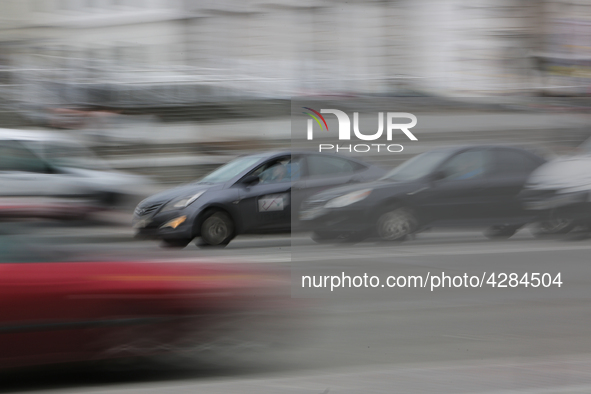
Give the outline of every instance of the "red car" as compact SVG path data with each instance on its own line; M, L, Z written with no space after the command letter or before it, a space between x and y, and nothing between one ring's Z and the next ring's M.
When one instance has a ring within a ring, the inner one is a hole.
M291 303L288 283L285 276L280 272L246 264L209 264L190 262L107 261L103 262L0 262L0 368L135 356L149 356L164 353L196 352L205 347L211 350L213 345L221 346L220 340L241 332L254 337L265 338L266 317L275 316L275 311L284 310ZM249 323L258 323L260 327L254 327ZM6 254L0 255L6 261Z

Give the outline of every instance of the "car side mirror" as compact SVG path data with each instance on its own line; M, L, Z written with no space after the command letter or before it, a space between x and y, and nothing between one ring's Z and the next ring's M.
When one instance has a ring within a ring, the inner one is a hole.
M240 182L242 184L249 186L259 182L259 177L254 175L248 175L244 177L243 177Z

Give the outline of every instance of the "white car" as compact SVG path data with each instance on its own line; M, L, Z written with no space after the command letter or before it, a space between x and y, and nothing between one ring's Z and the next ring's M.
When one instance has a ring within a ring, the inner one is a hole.
M16 217L30 216L57 217L70 216L79 217L93 211L131 206L136 200L135 196L143 195L150 181L145 177L114 171L83 145L73 140L70 136L54 132L0 129L0 215Z

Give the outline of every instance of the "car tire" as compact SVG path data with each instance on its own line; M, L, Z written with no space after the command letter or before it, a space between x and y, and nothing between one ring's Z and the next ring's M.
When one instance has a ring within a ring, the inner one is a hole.
M385 209L384 212L379 215L376 225L377 236L383 241L403 241L417 230L418 226L418 221L414 213L410 208L402 207Z
M197 246L206 246L223 247L227 245L234 237L235 226L233 221L227 213L218 210L206 218L201 225L201 239Z
M506 225L495 225L497 226L492 226L485 231L484 234L487 238L492 239L500 240L501 239L507 239L511 237L516 233L518 229L522 227L521 225L517 226L513 225L514 226Z
M184 248L189 244L191 240L189 239L163 239L161 242L160 246L163 248L176 248L180 249Z
M554 235L559 235L566 234L573 230L575 226L575 221L571 219L555 218L552 219L535 223L531 229L532 234L537 238L541 238Z

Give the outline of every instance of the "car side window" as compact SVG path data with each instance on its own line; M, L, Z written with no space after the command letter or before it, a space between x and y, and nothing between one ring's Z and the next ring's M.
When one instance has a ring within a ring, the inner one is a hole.
M262 165L253 172L252 175L259 176L259 184L266 184L295 181L299 179L301 175L301 167L299 158L293 158L288 156L282 158L276 159L268 162Z
M344 175L351 174L362 168L360 164L349 160L336 157L315 155L311 155L307 157L307 164L308 174L313 177L316 176Z
M527 154L518 150L508 149L495 149L495 163L493 171L493 175L529 174L539 166L539 163Z
M27 172L42 173L46 172L46 164L32 152L17 141L10 141L0 141L0 171L5 172Z
M478 179L486 176L489 172L491 159L490 156L490 152L483 150L469 150L457 154L442 165L441 170L443 175L443 179L454 180L459 180Z

